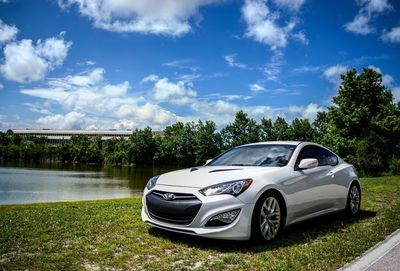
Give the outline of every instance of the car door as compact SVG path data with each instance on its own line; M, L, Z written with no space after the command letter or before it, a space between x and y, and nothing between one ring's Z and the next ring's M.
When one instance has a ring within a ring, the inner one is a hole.
M331 183L328 185L327 190L329 192L327 196L333 203L333 208L338 210L344 208L347 201L348 177L346 168L346 164L339 164L339 158L333 153L326 149L324 149L324 154L326 161L331 167L329 174L331 178Z
M301 150L296 161L293 182L287 187L290 192L292 215L292 219L296 220L302 217L311 215L313 214L333 207L334 203L333 197L330 193L329 188L332 184L333 179L332 176L332 166L326 155L325 149L315 145L308 145ZM313 158L318 160L318 167L307 169L300 169L298 166L301 160L308 158Z

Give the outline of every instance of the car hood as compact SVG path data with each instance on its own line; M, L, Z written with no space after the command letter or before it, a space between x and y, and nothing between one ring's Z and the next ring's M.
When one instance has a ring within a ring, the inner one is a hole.
M253 178L260 175L274 175L274 173L282 172L283 168L276 167L236 166L203 166L201 167L197 167L179 170L163 174L159 178L157 182L158 185L189 187L201 188L220 183L242 179Z

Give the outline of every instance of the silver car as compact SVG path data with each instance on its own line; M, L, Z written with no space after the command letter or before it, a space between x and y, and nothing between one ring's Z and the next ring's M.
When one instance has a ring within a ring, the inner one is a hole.
M361 186L355 169L331 151L321 145L305 142L281 141L277 142L264 142L244 145L232 148L203 166L174 171L151 178L145 188L142 200L142 220L155 227L176 232L212 238L238 240L246 240L250 238L261 241L268 241L274 239L284 227L304 220L339 211L345 211L351 215L355 215L359 212L361 199Z

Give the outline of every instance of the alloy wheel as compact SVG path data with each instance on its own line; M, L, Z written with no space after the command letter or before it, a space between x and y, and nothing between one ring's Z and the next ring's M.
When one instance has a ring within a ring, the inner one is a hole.
M260 225L261 233L266 240L270 240L274 239L277 234L280 227L281 217L281 212L278 200L273 197L268 197L263 204L261 208L260 217Z
M360 203L360 195L358 187L354 185L352 188L351 187L349 198L350 196L350 211L354 214L356 214L358 212Z

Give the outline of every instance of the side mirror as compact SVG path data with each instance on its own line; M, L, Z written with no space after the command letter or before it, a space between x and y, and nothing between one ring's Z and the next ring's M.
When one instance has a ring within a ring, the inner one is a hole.
M309 169L313 168L318 167L318 160L313 158L309 158L305 159L302 159L299 164L298 167L301 169Z
M212 161L214 159L210 159L206 160L205 166L206 165Z

